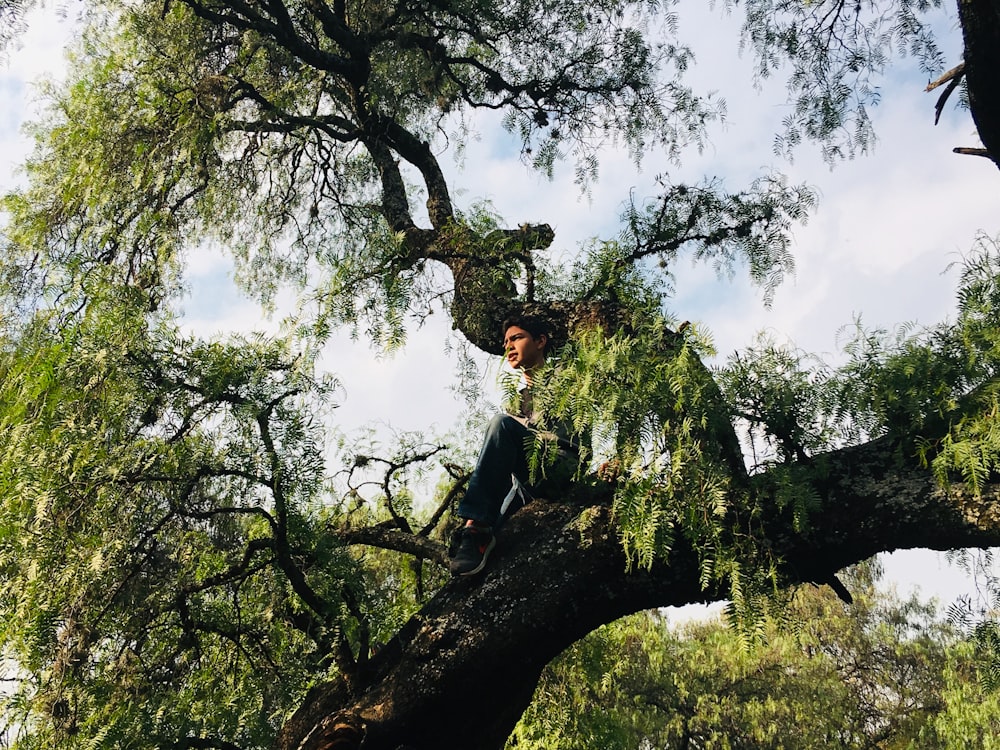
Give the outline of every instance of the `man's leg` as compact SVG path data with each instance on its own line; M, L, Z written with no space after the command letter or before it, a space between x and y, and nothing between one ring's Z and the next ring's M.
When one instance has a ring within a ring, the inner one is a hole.
M464 497L458 506L457 515L485 526L495 526L499 520L501 503L511 487L511 473L526 483L528 474L525 446L531 435L529 429L516 419L508 415L498 415L492 419L487 430L482 448Z
M511 473L525 481L528 473L524 447L531 433L521 422L508 415L498 415L490 422L481 451L464 497L456 513L467 520L467 525L459 531L457 547L450 563L452 575L472 575L481 571L485 565L487 557L495 545L494 527L499 523L501 503L511 487Z

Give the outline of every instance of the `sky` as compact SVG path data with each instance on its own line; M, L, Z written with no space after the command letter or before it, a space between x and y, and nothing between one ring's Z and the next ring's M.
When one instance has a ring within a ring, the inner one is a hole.
M870 327L893 327L900 323L933 324L954 313L955 270L948 267L970 249L980 231L995 236L997 170L988 160L952 154L952 147L978 145L969 113L948 107L937 126L933 125L936 93L923 93L926 78L911 59L896 67L883 85L883 100L873 112L878 141L871 154L829 168L814 149L800 148L792 165L772 155L771 140L787 110L782 91L774 85L752 87L749 56L739 57L735 24L705 4L696 13L681 13L681 33L698 40L690 84L718 91L727 101L727 117L702 153L688 153L680 168L652 155L643 159L638 171L625 155L609 151L602 162L600 179L586 196L574 185L571 165L558 168L552 181L528 171L508 136L489 117L477 120L478 138L469 144L461 165L444 156L458 201L490 200L511 225L544 220L556 229L555 257L594 235L614 236L618 214L627 195L652 196L655 176L666 172L675 180L718 176L734 191L772 170L787 174L791 183L804 182L816 187L821 201L806 225L794 230L795 275L778 288L772 306L764 306L761 293L740 277L719 280L710 268L678 267L676 293L668 304L679 319L690 320L710 331L721 360L763 331L780 341L789 341L836 364L846 328L858 316ZM442 315L410 333L405 350L387 355L340 334L324 349L322 361L344 384L334 419L344 431L375 425L403 430L447 430L471 409L456 392L454 339ZM32 116L37 99L31 82L44 75L61 77L67 24L51 4L33 19L29 32L0 67L0 190L16 183L16 168L30 146L20 127ZM188 273L191 292L182 304L188 330L208 337L228 331L278 330L279 317L267 318L232 286L229 263L221 253L203 249L190 255ZM908 551L882 556L887 579L904 594L914 590L947 603L972 590L969 578L936 552ZM957 29L950 10L940 15L949 66L959 62L960 49ZM481 354L475 358L488 388L499 365Z

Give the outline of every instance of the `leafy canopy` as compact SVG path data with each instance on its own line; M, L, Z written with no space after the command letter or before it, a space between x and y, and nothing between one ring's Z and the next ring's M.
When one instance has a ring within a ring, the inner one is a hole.
M796 462L846 440L946 426L925 444L925 457L942 475L980 482L996 469L997 249L985 240L963 276L958 321L911 337L858 334L850 365L837 373L765 342L714 372L704 366L712 342L699 325L678 326L665 308L675 266L687 255L729 274L745 269L768 295L792 268L790 229L815 206L815 192L771 174L736 192L711 177L696 186L660 180L661 195L625 208L620 236L584 246L563 274L546 261L555 232L546 225L510 227L481 203L456 204L439 157L451 146L469 147L477 110L499 110L527 165L549 174L559 159L572 159L581 187L593 184L604 146L622 144L637 163L653 148L676 159L703 142L723 103L685 87L681 76L692 62L670 2L287 2L142 1L90 3L66 87L46 91L52 105L26 166L27 184L3 197L0 385L0 648L18 686L6 701L16 747L264 746L314 681L360 674L374 651L442 583L443 536L467 471L440 447L415 437L388 451L346 446L346 468L335 476L324 438L336 381L316 373L316 351L336 327L364 331L377 344L402 344L408 324L444 306L454 324L475 347L496 349L496 324L509 310L538 306L557 317L567 345L541 399L550 414L610 446L618 469L611 502L630 565L650 566L681 541L699 550L703 584L727 584L747 637L780 579L780 563L759 540L764 508L790 509L806 530L812 501ZM797 107L779 147L817 138L831 158L866 147L869 81L898 46L938 64L919 3L771 3L741 3L762 76L789 60ZM294 321L286 336L203 340L183 334L175 318L187 259L212 244L234 256L242 284L271 303L284 284L300 293ZM431 499L417 496L412 479L432 457L446 469ZM762 447L748 473L734 423ZM0 18L20 16L21 3L2 3Z
M968 642L940 617L934 605L901 598L878 587L878 571L866 565L847 571L846 580L856 599L848 608L828 590L805 586L796 591L782 617L767 620L768 641L748 649L723 621L674 625L666 614L643 613L603 627L570 648L546 669L533 703L518 726L508 746L546 749L600 746L605 748L668 747L840 748L893 747L949 748L991 746L996 724L995 697L976 681L976 659Z

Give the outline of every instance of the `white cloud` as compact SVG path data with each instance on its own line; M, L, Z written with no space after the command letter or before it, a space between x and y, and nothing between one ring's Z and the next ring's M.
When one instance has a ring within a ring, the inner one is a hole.
M37 116L39 103L33 82L43 79L61 80L65 72L64 51L74 22L49 5L42 5L28 15L28 28L8 53L9 62L0 65L0 123L0 189L12 186L17 165L31 146L28 140L20 131L21 124Z

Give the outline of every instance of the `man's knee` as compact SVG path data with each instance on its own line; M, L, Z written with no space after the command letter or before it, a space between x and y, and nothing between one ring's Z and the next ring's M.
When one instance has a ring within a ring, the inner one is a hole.
M497 414L491 419L486 432L487 439L496 438L501 438L511 434L520 435L524 433L527 429L522 423L510 415L504 414Z

